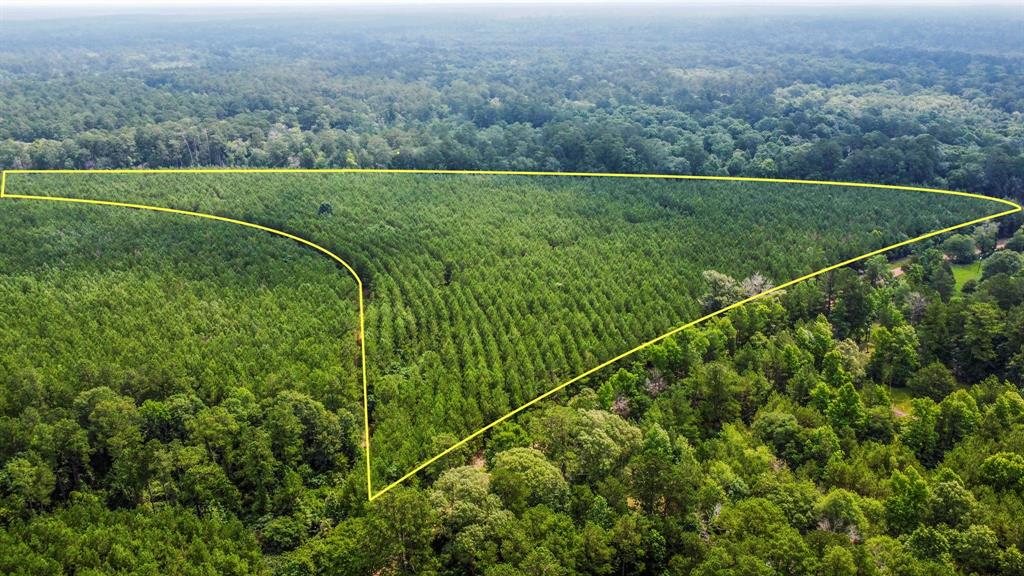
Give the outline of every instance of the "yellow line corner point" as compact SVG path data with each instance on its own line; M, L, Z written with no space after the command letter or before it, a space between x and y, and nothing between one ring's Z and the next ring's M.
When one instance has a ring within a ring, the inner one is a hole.
M365 459L367 498L371 501L391 490L438 460L494 427L578 381L608 366L679 332L736 308L809 279L878 254L932 237L1024 210L1020 205L1008 200L971 193L918 187L850 182L744 177L646 174L527 171L465 170L347 169L233 168L195 168L188 169L6 170L0 176L0 198L49 201L129 208L203 218L252 228L293 240L322 253L343 266L352 276L357 284L363 403L363 440L365 444ZM148 205L111 201L53 196L6 194L7 174L155 174L332 173L491 175L668 179L779 183L802 185L818 185L886 189L931 193L966 197L999 203L1010 209L917 236L826 267L778 285L770 289L678 326L654 338L636 346L550 389L473 432L439 453L421 463L396 480L375 493L372 484L365 336L365 320L362 281L350 264L322 246L292 234L255 223L211 214Z

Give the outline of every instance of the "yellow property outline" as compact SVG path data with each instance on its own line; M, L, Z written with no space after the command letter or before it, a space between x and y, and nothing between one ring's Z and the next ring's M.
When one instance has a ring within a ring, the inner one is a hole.
M318 251L345 267L357 283L362 376L365 459L368 499L372 501L483 433L574 383L614 363L686 329L736 308L801 282L876 255L932 237L1024 210L1022 206L1008 200L971 193L918 187L850 182L717 176L567 172L476 170L353 169L224 168L173 169L4 170L0 176L0 198L40 200L130 208L197 217L234 224L270 233L293 240ZM8 173L13 174L162 174L185 173L193 174L326 173L338 174L347 173L427 174L533 176L569 176L584 177L754 182L870 188L931 193L965 197L999 203L1010 209L914 237L829 266L786 282L678 326L598 365L552 388L475 431L441 452L418 465L398 479L374 494L372 483L364 322L363 282L351 265L324 247L298 236L258 224L222 216L170 208L122 202L64 197L5 194Z

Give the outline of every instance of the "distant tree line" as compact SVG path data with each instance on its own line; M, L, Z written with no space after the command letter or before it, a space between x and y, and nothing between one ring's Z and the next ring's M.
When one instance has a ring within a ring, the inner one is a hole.
M1024 101L1021 59L978 51L958 21L940 19L919 40L922 48L858 47L878 40L866 30L849 29L841 20L796 21L783 49L766 47L778 29L718 20L697 30L639 19L626 32L614 27L615 20L595 20L593 35L583 35L558 18L525 32L514 21L475 26L440 16L414 31L372 20L318 23L275 18L275 30L221 23L216 48L181 23L140 21L133 35L111 23L124 39L111 45L100 39L107 27L86 28L65 42L58 65L48 59L47 33L26 25L9 39L3 64L6 85L0 111L0 168L111 168L192 166L426 168L666 173L845 180L926 185L1024 199L1024 156L1018 129ZM1006 23L983 22L991 41L999 43ZM688 43L642 41L650 34L687 37ZM898 29L898 20L874 22L876 30ZM92 57L98 44L105 57ZM823 58L822 42L832 47Z

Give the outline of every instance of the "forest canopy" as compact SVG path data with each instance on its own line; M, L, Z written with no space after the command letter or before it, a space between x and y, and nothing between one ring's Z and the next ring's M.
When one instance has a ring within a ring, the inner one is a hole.
M561 383L675 327L823 267L912 237L1004 210L1000 205L977 199L907 191L744 182L465 175L363 174L161 174L10 174L7 194L127 201L233 217L292 233L323 245L351 264L361 278L366 305L365 337L375 492L468 435ZM61 230L65 241L55 247L29 224L6 238L17 264L41 267L92 253L89 268L151 271L187 261L186 270L223 272L211 250L220 249L252 271L262 258L275 258L267 247L254 250L231 244L242 231L210 240L223 223L203 223L199 233L176 232L177 236L204 243L202 252L168 240L145 240L172 226L166 223L150 231L116 224L117 214L98 216L103 228L78 220L72 228L59 224L59 206L31 219ZM349 360L336 353L274 360L264 351L247 360L196 360L191 349L154 349L165 374L168 366L183 365L160 398L179 392L196 393L203 402L218 401L232 382L279 382L279 373L318 374L329 391L317 399L330 409L344 408L347 421L361 412L362 394L356 382L361 360L348 343ZM119 305L144 306L121 295L134 289L116 279L91 289L70 284L72 264L60 276L66 292L84 297L83 316L109 290ZM292 312L276 323L284 334L302 329L301 343L315 337L317 324L303 321L310 313ZM132 331L142 351L167 337L180 346L183 335L164 329L152 335ZM350 312L345 322L328 330L322 337L359 332ZM58 322L66 320L30 303L30 295L12 310L27 309ZM147 365L145 358L110 358L100 366ZM28 357L28 366L65 365L63 358ZM325 294L334 295L347 274L332 273ZM80 373L50 374L44 381L83 380ZM318 281L307 271L301 293L318 291ZM121 263L116 256L138 250L147 245L148 254ZM105 333L85 333L82 341L101 340L118 350ZM20 342L19 349L49 348L43 339ZM146 214L144 219L171 218L175 229L185 226L176 215ZM291 383L242 385L262 399L261 389ZM188 382L198 369L217 380ZM156 312L138 324L162 327ZM74 211L121 211L112 207L86 206ZM237 284L229 278L209 278L210 285ZM263 292L259 275L245 281ZM197 319L176 320L185 332ZM208 327L223 340L228 329ZM150 265L166 249L168 261ZM240 345L237 337L228 340L226 351ZM40 245L28 249L26 234ZM296 302L304 295L278 296ZM220 365L244 367L242 374ZM614 384L625 390L639 382Z
M7 27L0 51L0 168L110 168L220 166L492 169L729 175L916 184L1024 199L1022 52L1018 13L1007 9L969 11L933 8L925 15L895 9L796 15L757 9L744 19L731 12L665 7L591 9L584 16L569 8L446 10L435 7L402 15L365 9L313 14L178 16L25 21Z
M603 369L491 430L371 502L366 492L356 286L347 272L305 246L251 229L167 214L3 198L0 209L0 574L35 576L118 574L545 576L1024 576L1024 221L1019 213L944 234L824 274L685 330ZM1024 21L1018 7L725 8L656 6L298 8L97 14L78 2L20 8L10 1L0 6L0 169L195 168L384 168L578 171L809 179L904 184L1024 200ZM353 174L284 176L20 175L7 172L8 192L140 202L242 218L314 240L347 259L363 277L375 477L386 482L519 401L670 327L822 266L1000 209L937 196L880 190L637 180Z

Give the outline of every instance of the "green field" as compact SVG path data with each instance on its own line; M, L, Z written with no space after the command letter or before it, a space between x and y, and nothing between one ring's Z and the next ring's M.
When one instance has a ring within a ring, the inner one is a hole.
M969 264L961 265L953 265L951 266L955 281L956 290L960 291L968 280L979 280L981 276L981 260Z
M892 400L892 406L898 417L904 417L910 415L912 412L912 407L911 402L913 398L913 394L908 390L904 388L892 388L889 390Z
M346 174L96 175L9 175L7 193L128 201L224 215L280 229L320 243L353 265L365 283L367 360L375 488L379 488L461 438L561 382L716 306L699 301L707 289L701 273L713 269L740 279L759 273L778 283L907 238L999 210L984 201L898 191L770 184L539 177ZM6 386L47 397L50 404L70 410L82 392L100 386L171 413L184 401L223 408L237 417L258 404L269 410L292 390L323 404L327 417L303 428L305 434L342 434L330 454L292 455L304 474L348 472L360 456L361 398L354 284L349 274L323 257L292 242L236 226L126 209L7 199L0 206L1 324ZM178 425L165 424L150 440L171 440ZM291 408L301 422L315 408Z

